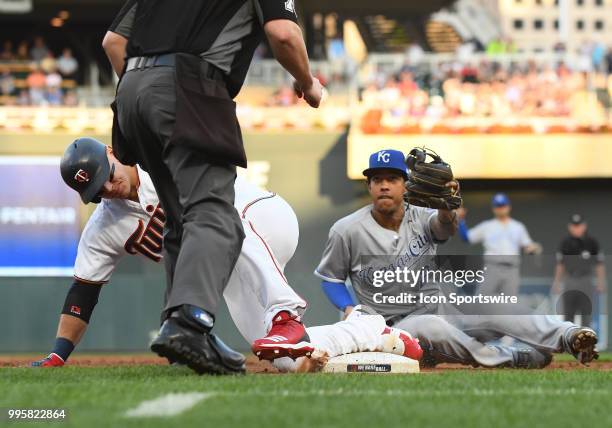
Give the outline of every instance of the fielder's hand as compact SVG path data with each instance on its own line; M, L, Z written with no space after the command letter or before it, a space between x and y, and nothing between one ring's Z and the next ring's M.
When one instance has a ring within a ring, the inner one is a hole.
M341 319L345 320L350 314L353 311L354 307L352 306L347 306L344 311L343 318Z
M306 87L301 85L295 80L293 87L296 94L299 98L303 98L310 106L314 108L318 108L321 102L323 94L323 87L319 81L316 77L312 76L312 82L310 86Z
M467 209L463 207L461 207L456 210L455 211L457 215L457 218L459 221L464 220L467 214Z

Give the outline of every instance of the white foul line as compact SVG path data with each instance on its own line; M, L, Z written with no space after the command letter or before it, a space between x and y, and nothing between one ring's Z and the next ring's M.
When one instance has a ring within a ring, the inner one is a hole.
M442 397L451 396L498 396L502 395L511 396L515 395L526 396L554 395L558 396L573 395L585 396L591 394L602 395L610 395L612 392L608 390L580 389L573 388L559 389L535 388L522 388L510 390L484 389L425 390L355 390L338 388L340 389L328 390L321 389L315 390L259 390L255 389L236 392L222 391L179 393L172 393L164 395L152 400L143 401L136 407L127 411L125 417L169 417L178 415L192 408L202 401L219 396L234 397L268 397L272 398L293 397L340 396L344 397L387 396L397 397L434 396Z
M127 411L125 416L130 417L166 417L175 416L184 412L190 409L200 402L214 395L214 393L191 392L189 393L170 393L151 400L143 401L136 407Z

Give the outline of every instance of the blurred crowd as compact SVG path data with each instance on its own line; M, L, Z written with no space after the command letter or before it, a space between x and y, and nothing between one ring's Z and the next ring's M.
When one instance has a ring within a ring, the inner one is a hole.
M62 105L72 106L78 104L75 89L79 64L69 47L63 48L58 55L49 48L43 37L35 37L30 45L27 41L20 41L15 47L10 39L3 42L0 54L0 105L40 106L47 105L55 106Z
M299 99L291 85L283 84L276 90L272 93L270 97L263 105L269 107L287 107L294 106L298 104L300 99ZM323 86L328 87L328 79L321 73L315 70L314 75L320 82Z
M396 74L374 74L362 88L360 98L366 111L378 111L391 122L409 118L415 121L426 118L435 121L469 118L503 122L520 121L529 118L573 118L579 123L606 123L610 104L610 79L607 72L588 72L561 62L554 65L544 65L533 62L501 64L492 58L477 63L453 61L426 69L406 65Z
M386 76L370 82L362 92L362 99L367 105L391 108L397 114L416 116L451 117L460 115L483 116L501 116L505 118L508 114L530 116L565 116L571 113L573 99L588 86L585 73L573 72L561 63L556 68L548 67L537 68L532 62L522 67L516 66L508 70L504 69L494 62L485 63L477 65L465 64L459 68L453 66L443 67L427 76L422 76L417 80L411 70L405 69L395 76Z

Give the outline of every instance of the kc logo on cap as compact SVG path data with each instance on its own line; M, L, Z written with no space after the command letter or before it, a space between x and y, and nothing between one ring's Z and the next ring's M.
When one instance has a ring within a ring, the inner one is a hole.
M389 163L390 159L390 152L389 154L386 150L382 150L378 152L378 161L380 162Z
M392 149L383 149L385 150L380 150L371 154L369 160L369 166L363 173L367 178L377 171L383 169L388 170L396 170L402 174L407 179L407 168L405 162L405 155L400 151Z
M76 181L80 183L89 182L90 178L88 173L82 169L79 169L75 175L74 177Z

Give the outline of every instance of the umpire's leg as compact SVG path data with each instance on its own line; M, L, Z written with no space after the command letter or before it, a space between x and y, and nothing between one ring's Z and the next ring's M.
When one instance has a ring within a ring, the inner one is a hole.
M149 172L166 213L167 222L164 239L167 287L165 312L183 304L191 304L214 314L239 253L244 235L239 217L233 206L234 194L235 167L210 164L202 154L192 149L170 144L175 122L176 98L174 84L174 69L169 67L158 67L126 73L118 90L118 105L121 129L132 142L142 164Z
M239 216L233 205L236 171L234 166L209 164L202 154L190 149L176 145L168 145L164 153L164 161L178 190L179 199L182 209L182 224L183 230L180 251L174 267L173 285L166 306L166 310L185 304L194 304L214 314L240 252L244 234Z
M165 320L158 336L151 344L151 349L159 355L186 365L200 373L245 373L244 357L229 348L213 335L209 334L217 306L239 252L243 236L241 226L233 204L233 191L234 169L213 167L195 153L191 155L183 150L173 151L169 146L175 120L174 70L168 66L126 73L119 87L117 101L121 129L132 144L140 163L150 174L166 214L166 229L164 235L167 279L166 304Z

